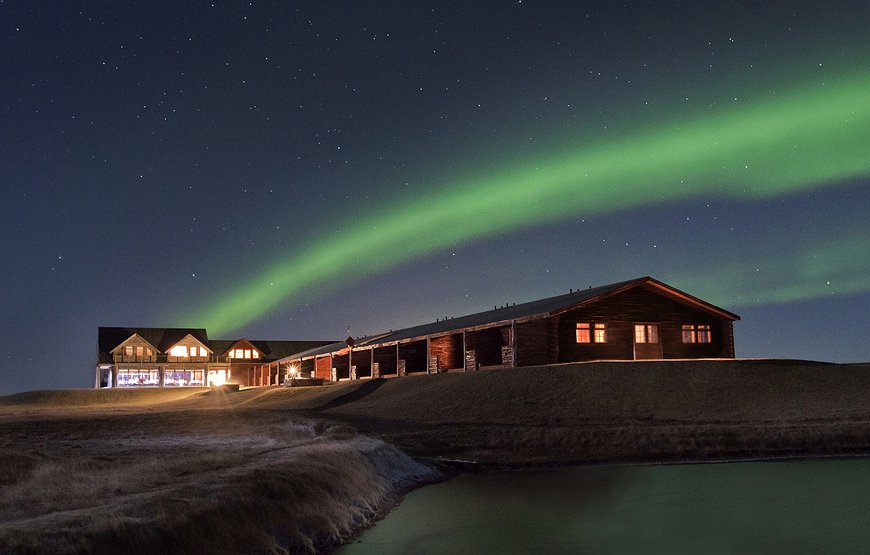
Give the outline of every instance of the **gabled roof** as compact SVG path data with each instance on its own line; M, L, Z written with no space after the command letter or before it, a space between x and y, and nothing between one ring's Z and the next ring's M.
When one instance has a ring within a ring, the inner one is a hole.
M331 343L328 341L296 341L274 340L255 340L239 339L235 340L212 340L211 343L216 355L225 355L230 349L234 348L239 344L249 344L258 350L263 355L261 359L257 359L258 362L267 362L290 356L303 351Z
M136 332L110 350L109 353L112 354L117 350L124 346L132 341L136 340L140 341L144 343L151 349L156 352L160 352L158 348L143 338Z
M176 345L187 339L189 337L200 343L200 345L205 347L211 355L214 352L211 348L207 340L205 341L196 337L192 334L189 333L165 349L163 349L164 353L167 353Z
M257 347L250 341L244 338L234 340L211 340L211 343L214 349L215 355L223 355L227 354L229 350L236 348L254 348L262 353L262 350Z
M289 356L299 352L321 346L332 342L325 341L248 340L244 339L224 340L209 340L205 329L183 328L151 328L129 327L99 327L98 332L98 355L99 363L113 363L112 350L126 341L133 336L137 335L146 342L150 344L161 354L165 353L170 348L189 335L200 342L216 355L225 355L229 349L241 342L249 343L261 352L262 357L259 362L270 361Z
M331 343L326 341L292 341L270 340L251 340L250 342L262 352L267 360L274 360L285 357L316 347Z
M339 341L316 347L290 355L286 358L298 359L305 358L322 354L334 353L347 348L348 346L345 341Z
M206 329L184 328L155 328L127 327L98 327L98 350L100 362L112 362L111 351L135 334L158 349L159 353L164 353L169 348L188 335L207 345L209 344Z
M496 309L407 328L375 336L361 338L357 340L355 346L360 347L369 345L374 346L447 333L469 328L484 327L519 320L523 320L554 316L566 311L597 301L638 286L649 286L681 303L687 304L727 320L739 320L739 316L686 293L648 276L643 277L515 305L511 305ZM339 342L296 354L293 359L339 351L347 347L346 342Z

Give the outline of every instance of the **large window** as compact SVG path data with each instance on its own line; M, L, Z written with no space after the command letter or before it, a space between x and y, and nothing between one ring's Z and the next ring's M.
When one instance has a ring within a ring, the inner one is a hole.
M658 325L654 324L635 324L634 328L635 332L635 343L640 344L646 343L653 344L659 343L658 330Z
M139 346L125 345L123 351L122 355L126 361L142 361L143 357L151 357L152 353L151 349L140 345Z
M191 346L189 347L181 345L176 345L171 348L168 355L175 357L194 357L198 356L203 357L207 356L207 350L203 347Z
M169 369L165 370L164 383L167 386L200 386L204 385L203 375L204 371L201 369L188 370L180 369Z
M682 325L682 337L683 343L711 343L711 325L700 325L690 324L688 325Z
M117 387L148 386L159 386L159 373L157 369L117 369Z
M576 343L606 343L607 338L606 333L606 326L604 323L578 322L576 325Z
M229 357L235 359L259 359L259 352L255 350L249 349L232 349L229 353Z

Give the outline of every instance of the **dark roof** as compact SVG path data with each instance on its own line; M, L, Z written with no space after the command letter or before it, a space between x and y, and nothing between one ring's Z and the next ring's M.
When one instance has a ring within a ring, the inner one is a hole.
M297 353L293 353L283 358L290 358L294 360L322 354L334 353L348 347L346 341L339 341L330 343L303 351Z
M242 339L228 340L209 340L205 329L171 328L141 328L99 327L98 332L98 350L100 363L112 363L111 351L136 333L162 353L189 334L207 346L218 356L223 355ZM309 349L330 343L325 341L249 340L249 342L262 352L264 361L273 361Z
M262 352L268 360L273 360L286 357L313 348L332 343L331 341L294 341L272 340L250 340L250 342Z
M206 329L186 328L176 328L98 327L98 344L99 362L112 362L111 351L136 333L162 353L189 334L205 345L209 346Z
M358 338L355 343L356 347L396 342L421 337L436 335L464 329L487 326L498 323L556 315L579 305L597 300L612 294L641 285L651 286L684 302L725 319L738 320L739 316L708 303L648 276L643 277L519 304L512 305L465 316L447 319L394 331L380 335ZM288 358L296 359L338 351L348 346L342 341L300 353Z
M636 281L631 280L533 301L504 307L473 314L416 326L396 331L371 343L393 342L420 336L426 336L499 322L520 319L549 314L593 298L599 297L615 291Z

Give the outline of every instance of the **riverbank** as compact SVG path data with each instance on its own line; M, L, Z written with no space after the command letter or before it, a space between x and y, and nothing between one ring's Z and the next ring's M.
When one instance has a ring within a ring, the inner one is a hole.
M843 365L798 361L659 361L631 363L591 363L350 382L307 388L252 388L233 393L203 389L86 390L33 392L0 398L0 548L24 552L160 551L263 552L307 552L330 549L379 517L410 488L436 480L454 468L497 469L607 462L654 462L870 454L870 369L865 365Z

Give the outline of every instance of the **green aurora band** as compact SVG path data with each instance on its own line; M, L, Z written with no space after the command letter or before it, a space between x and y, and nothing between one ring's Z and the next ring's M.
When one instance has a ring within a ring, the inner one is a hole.
M462 243L544 223L550 223L578 216L589 217L640 207L702 197L764 199L830 185L870 174L870 72L803 87L741 106L711 111L707 116L673 123L600 144L586 145L530 163L522 163L494 173L436 185L355 220L339 234L330 233L279 259L234 289L215 296L207 310L185 316L179 324L194 322L219 335L234 331L277 308L314 292L322 293L377 274L402 263ZM802 279L794 288L765 292L768 301L802 298L825 293ZM870 238L863 237L842 249L862 249L870 246ZM859 269L867 276L870 265L860 253ZM857 290L868 290L870 283L865 279L854 285ZM730 301L742 297L738 290L724 296ZM818 272L810 258L807 272ZM700 285L699 275L689 279ZM740 304L753 301L744 297Z

